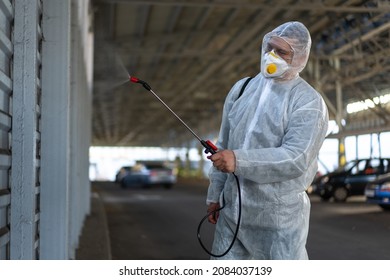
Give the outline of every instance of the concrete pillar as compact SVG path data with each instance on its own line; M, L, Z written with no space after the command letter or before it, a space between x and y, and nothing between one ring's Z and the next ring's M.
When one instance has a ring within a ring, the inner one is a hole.
M38 203L38 198L41 188L39 175L40 173L41 155L39 147L41 135L40 136L39 118L41 114L40 93L40 71L41 57L39 43L42 37L40 26L40 20L41 8L40 1L34 0L16 0L15 4L13 85L12 116L12 142L11 209L10 214L11 218L10 229L11 234L10 259L31 260L38 259L40 210Z
M342 132L343 128L343 116L344 112L343 103L343 95L341 81L338 79L336 79L336 103L337 101L336 107L337 111L336 116L336 121L338 125L339 128L339 132ZM343 166L346 164L345 145L345 137L338 138L339 142L339 166ZM334 65L337 72L339 72L340 68L340 60L337 56L334 61Z
M43 43L42 78L42 162L41 168L42 172L41 208L42 212L41 219L41 259L69 259L68 251L69 243L69 174L70 164L69 157L70 135L70 58L71 24L70 18L71 12L71 0L43 0L44 17L42 26L45 39Z

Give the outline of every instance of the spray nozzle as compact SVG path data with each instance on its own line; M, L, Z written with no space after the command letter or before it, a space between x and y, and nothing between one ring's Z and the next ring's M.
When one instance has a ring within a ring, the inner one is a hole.
M139 79L135 77L129 76L130 81L134 83L138 83L139 81Z
M151 90L150 84L149 86L146 82L139 79L137 77L129 76L129 80L134 83L138 83L142 84L145 89L149 91Z

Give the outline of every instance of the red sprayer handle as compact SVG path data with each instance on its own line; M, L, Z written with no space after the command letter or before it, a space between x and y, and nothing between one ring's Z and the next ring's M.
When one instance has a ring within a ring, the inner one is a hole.
M209 140L206 141L202 140L200 141L202 145L206 148L205 151L206 154L211 153L211 154L215 154L218 150L218 148Z

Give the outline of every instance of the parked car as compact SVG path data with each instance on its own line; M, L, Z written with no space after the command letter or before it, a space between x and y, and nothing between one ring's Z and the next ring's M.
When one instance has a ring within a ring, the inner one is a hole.
M369 203L378 204L381 208L385 210L390 211L390 173L387 173L387 174L380 176L374 181L368 184L367 185L365 189L365 194L367 198L367 203Z
M120 183L122 188L135 187L146 187L154 185L161 185L167 188L171 187L175 184L177 180L174 168L168 166L163 163L157 162L139 162L133 166L125 173L123 177L119 179L118 183ZM119 170L118 174L121 172ZM122 168L125 169L125 167Z
M125 166L121 167L119 171L116 173L115 180L116 183L121 183L123 178L131 171L132 166Z
M325 201L326 201L333 197L336 202L345 201L348 197L356 195L364 195L367 183L374 181L380 175L390 172L390 159L386 158L373 158L371 159L361 159L348 162L344 167L332 172L319 177L313 183L313 193L317 194Z

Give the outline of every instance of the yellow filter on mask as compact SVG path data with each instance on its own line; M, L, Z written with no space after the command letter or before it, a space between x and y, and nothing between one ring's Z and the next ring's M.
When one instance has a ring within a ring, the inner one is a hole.
M268 65L266 69L268 73L268 74L272 74L276 72L277 71L277 67L276 64L272 63Z

